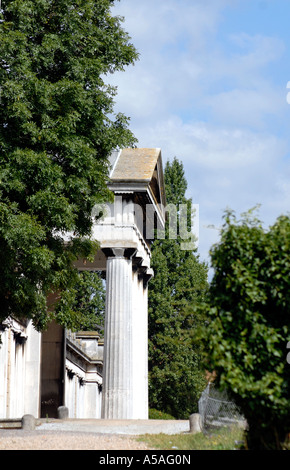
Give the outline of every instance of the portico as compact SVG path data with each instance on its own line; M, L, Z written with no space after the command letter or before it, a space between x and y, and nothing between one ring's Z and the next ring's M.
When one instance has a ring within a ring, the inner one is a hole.
M114 196L114 203L95 208L95 215L104 214L93 226L92 236L100 245L93 262L81 259L75 264L79 270L103 271L106 284L105 338L101 338L97 332L76 332L65 331L54 322L45 333L36 332L30 320L24 324L11 317L0 325L2 344L0 350L0 418L19 418L25 414L32 414L36 417L57 417L58 407L67 406L70 418L119 419L148 419L148 284L153 274L150 264L151 256L150 245L153 238L155 226L164 227L164 209L166 205L161 154L160 149L124 149L111 154L111 170L108 184Z
M151 235L155 217L160 227L164 226L164 211L165 203L162 166L160 149L126 149L114 153L111 157L112 168L109 186L114 194L114 203L95 210L104 212L104 216L94 227L93 236L100 244L100 252L93 263L84 265L78 264L78 269L100 269L101 265L106 268L106 302L102 402L102 419L148 419L148 283L153 274L150 264L150 240L147 234Z

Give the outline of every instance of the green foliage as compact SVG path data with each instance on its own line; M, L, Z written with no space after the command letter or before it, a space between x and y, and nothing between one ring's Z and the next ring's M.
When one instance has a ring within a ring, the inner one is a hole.
M92 331L98 330L102 336L104 333L105 303L106 293L105 287L100 273L96 272L83 271L78 273L76 282L66 290L62 292L60 300L56 306L55 311L55 318L61 325L65 321L68 328L75 330ZM65 313L65 319L62 318Z
M154 409L149 409L149 419L153 419L158 420L158 419L165 420L173 420L176 419L172 416L168 414L158 410Z
M195 338L195 330L202 320L195 312L194 305L203 300L207 287L207 267L200 262L194 250L185 250L181 248L184 241L179 232L176 239L171 238L169 223L167 222L165 239L155 239L152 248L152 266L155 274L149 285L149 398L150 406L179 418L188 419L189 415L196 411L198 399L205 385L204 376L200 369L200 345ZM187 231L191 230L191 200L184 197L187 186L182 164L175 158L171 164L167 163L165 170L165 180L167 203L175 205L178 211L180 203L188 206Z
M286 347L290 337L290 218L282 215L269 230L264 230L260 222L248 213L239 222L231 211L225 213L225 221L222 229L220 242L214 246L211 252L212 265L214 269L214 276L210 287L208 300L205 308L209 323L204 334L206 342L206 368L216 371L218 384L229 391L242 411L249 424L248 442L249 448L265 448L278 447L290 429L290 402L289 398L290 380L289 365L286 360Z
M128 118L121 114L114 114L114 98L117 89L105 82L111 73L123 69L137 59L137 54L121 24L121 18L111 16L112 0L2 0L0 16L0 181L0 245L1 253L0 282L0 320L12 314L33 319L35 327L44 328L48 320L46 301L47 293L69 288L76 278L71 265L80 256L86 258L94 254L97 247L89 238L92 225L92 209L96 203L111 201L111 194L107 188L108 172L108 156L114 148L134 145L135 139L128 128ZM70 231L75 239L66 244L62 235ZM62 317L65 326L65 310Z

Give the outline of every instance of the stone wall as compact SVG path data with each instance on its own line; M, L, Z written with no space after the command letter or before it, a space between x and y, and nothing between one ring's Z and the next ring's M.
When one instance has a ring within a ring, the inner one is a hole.
M20 418L27 413L39 417L40 394L40 365L41 343L41 335L34 328L31 322L20 322L14 318L8 317L0 326L1 343L0 344L0 419L7 419Z
M68 331L66 334L66 354L65 365L66 369L65 384L65 405L68 409L69 414L69 418L88 419L97 419L101 418L102 384L103 354L103 342L96 332L85 332L73 333Z

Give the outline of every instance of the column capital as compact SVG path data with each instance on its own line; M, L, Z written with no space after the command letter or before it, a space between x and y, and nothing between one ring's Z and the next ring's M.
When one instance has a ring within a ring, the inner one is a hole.
M102 248L102 252L104 253L107 258L122 258L131 259L134 255L136 252L136 248L132 247L110 247L108 248Z
M123 258L125 258L125 249L123 248L114 248L111 250L112 252L110 257Z

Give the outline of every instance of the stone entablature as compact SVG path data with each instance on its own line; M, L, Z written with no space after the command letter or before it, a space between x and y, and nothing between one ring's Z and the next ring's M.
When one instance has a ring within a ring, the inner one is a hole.
M98 333L93 331L73 332L67 329L66 334L66 347L70 349L75 351L76 354L83 357L85 361L90 362L102 363L103 359L103 339L101 339Z

